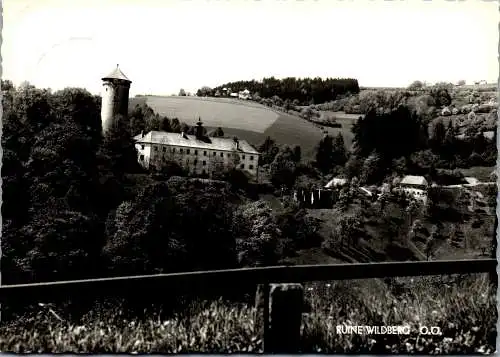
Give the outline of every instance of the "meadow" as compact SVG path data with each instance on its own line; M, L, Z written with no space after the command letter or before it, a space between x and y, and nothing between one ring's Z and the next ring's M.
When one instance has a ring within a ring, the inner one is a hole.
M147 98L147 104L158 114L172 118L176 117L189 124L196 122L200 116L207 127L214 127L231 128L250 131L263 132L277 120L278 116L275 112L268 110L263 106L254 105L243 105L234 100L229 99L225 100L217 100L213 98L181 97L162 97L152 96Z
M343 134L345 144L347 149L351 149L354 136L352 132L352 127L357 121L360 115L356 114L348 114L343 112L329 111L320 111L320 120L334 120L336 123L341 124L341 128L326 127L323 129L328 130L329 134L335 136L339 133Z
M324 134L319 126L293 115L277 111L263 105L249 101L244 101L227 98L170 97L148 96L131 99L131 106L144 102L159 114L171 118L176 117L189 125L193 124L200 117L209 130L220 126L228 137L236 136L247 141L254 146L259 146L268 135L279 144L294 145L301 145L304 160L311 159L316 147Z
M385 281L373 279L306 284L304 295L311 311L303 312L301 346L301 353L408 353L431 354L492 353L495 349L497 310L495 290L490 283L486 274L455 276L402 278ZM185 310L166 317L156 308L148 309L146 318L125 317L121 305L94 309L78 321L67 319L65 313L55 307L51 310L42 308L14 322L0 326L0 348L3 352L34 353L38 352L69 353L184 353L208 352L217 353L262 352L262 339L256 332L254 321L255 308L248 304L230 302L220 299L214 301L194 302ZM335 329L337 325L409 326L411 332L407 335L366 335L338 334ZM441 335L429 336L419 333L419 326L440 327Z

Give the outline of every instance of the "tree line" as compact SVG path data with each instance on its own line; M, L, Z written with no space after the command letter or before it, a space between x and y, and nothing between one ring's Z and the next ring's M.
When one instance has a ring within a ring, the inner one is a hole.
M345 78L329 78L323 79L318 77L314 78L301 78L289 77L282 79L278 79L274 77L265 78L261 81L254 80L229 82L214 88L203 87L197 91L197 96L215 96L216 92L222 93L224 88L228 89L233 92L237 92L248 89L254 97L269 98L276 96L283 100L296 101L297 105L307 105L328 102L336 99L340 96L359 93L360 90L357 79Z

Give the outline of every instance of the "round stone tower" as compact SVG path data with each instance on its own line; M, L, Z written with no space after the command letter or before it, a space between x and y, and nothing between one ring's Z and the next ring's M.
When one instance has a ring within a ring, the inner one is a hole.
M101 112L102 129L104 133L110 128L115 116L119 114L126 117L128 114L129 92L131 82L123 73L118 66L108 75L102 78L103 84Z

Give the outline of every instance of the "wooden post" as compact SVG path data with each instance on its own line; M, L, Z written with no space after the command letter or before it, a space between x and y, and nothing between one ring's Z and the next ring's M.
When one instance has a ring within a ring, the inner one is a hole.
M270 314L270 299L269 295L270 291L270 285L268 284L264 284L263 287L263 300L264 304L263 309L263 350L265 353L268 349L269 332Z
M300 284L258 284L255 303L256 310L255 319L255 330L257 334L263 337L263 347L264 353L295 353L299 352L301 336L300 332L302 319L302 314L304 309L303 296L303 286Z
M260 336L264 342L268 330L269 322L269 284L258 284L257 287L255 302L254 328L256 335Z
M264 345L264 353L300 353L301 329L303 307L303 286L300 284L272 284L269 294L270 304L270 315L269 328L265 336Z

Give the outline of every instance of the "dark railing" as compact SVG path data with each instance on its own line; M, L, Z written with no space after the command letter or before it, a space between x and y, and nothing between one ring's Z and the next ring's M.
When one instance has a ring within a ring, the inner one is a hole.
M155 292L162 293L165 286L173 286L177 289L205 286L212 288L226 286L233 288L262 284L264 285L264 337L267 333L269 318L269 284L276 283L303 283L313 281L324 281L411 276L446 275L459 274L486 273L495 274L497 263L496 259L478 259L476 260L439 261L361 263L351 264L280 266L193 272L106 278L87 280L63 281L0 286L0 302L5 303L23 301L27 299L36 301L49 300L56 297L76 297L80 295L103 296L130 293L130 291L139 291L143 294Z

